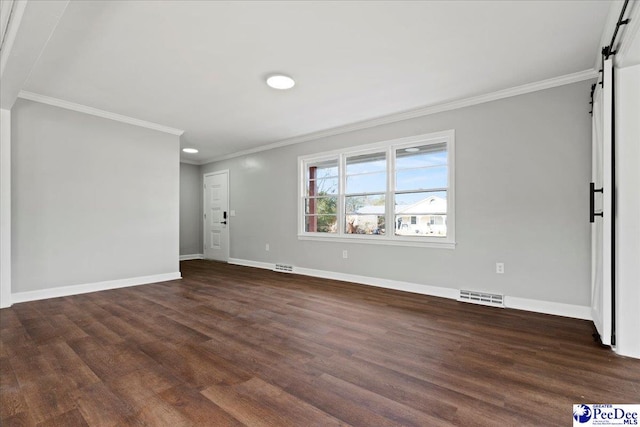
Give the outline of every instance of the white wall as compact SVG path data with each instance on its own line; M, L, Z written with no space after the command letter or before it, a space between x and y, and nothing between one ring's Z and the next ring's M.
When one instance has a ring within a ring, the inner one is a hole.
M179 140L176 136L30 101L18 100L12 110L12 231L13 269L12 292L19 300L49 296L53 293L32 293L74 285L99 284L116 285L142 283L145 279L179 277Z
M616 351L621 354L640 358L640 263L640 64L616 70L616 189L617 205L616 232L617 290L617 346Z
M200 166L182 163L180 165L180 255L201 255L203 250L202 241L202 177L200 173Z
M231 258L267 263L284 262L299 267L457 289L485 290L515 297L588 307L590 303L590 247L587 188L590 176L590 118L588 110L589 81L569 85L335 136L235 158L202 166L201 173L230 169L230 208L238 213L231 222ZM297 156L448 129L456 129L456 230L457 246L455 250L309 241L297 239ZM505 274L495 275L495 262L505 262ZM349 250L349 259L342 259L342 249ZM265 252L265 243L269 243L271 250Z

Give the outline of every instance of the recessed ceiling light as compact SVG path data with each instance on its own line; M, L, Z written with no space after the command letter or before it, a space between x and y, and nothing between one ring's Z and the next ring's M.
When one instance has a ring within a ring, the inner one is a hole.
M414 153L419 151L419 148L415 147L410 147L412 148L406 148L405 151L410 153Z
M266 81L267 85L275 89L284 90L292 88L295 84L295 81L291 77L280 74L272 75L268 77Z
M194 148L184 148L182 151L186 153L194 154L199 152L200 151Z

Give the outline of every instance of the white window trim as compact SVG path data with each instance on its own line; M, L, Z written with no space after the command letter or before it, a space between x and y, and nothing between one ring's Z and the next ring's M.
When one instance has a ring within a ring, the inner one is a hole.
M400 246L423 247L454 249L456 244L455 237L455 130L445 131L390 140L298 157L298 239L331 242L375 244ZM393 215L393 196L395 192L395 150L421 143L434 144L443 142L447 143L447 167L448 175L447 198L447 237L418 236L414 237L397 236L388 227L385 235L375 235L346 234L343 228L343 224L345 215L343 207L345 194L345 157L382 151L387 151L387 165L386 218L388 223L389 215ZM305 217L306 167L308 163L318 162L330 159L337 159L339 170L339 187L337 207L337 221L338 225L336 234L327 233L305 232Z

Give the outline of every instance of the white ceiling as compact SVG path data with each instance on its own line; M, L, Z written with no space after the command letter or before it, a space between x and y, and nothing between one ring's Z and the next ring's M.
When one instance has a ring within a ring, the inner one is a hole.
M200 148L200 154L182 156L198 162L333 127L592 69L610 5L609 1L486 1L360 2L248 2L166 1L71 1L23 89L28 91L184 130L182 145ZM291 91L277 91L264 85L265 76L279 70L296 78L296 85Z

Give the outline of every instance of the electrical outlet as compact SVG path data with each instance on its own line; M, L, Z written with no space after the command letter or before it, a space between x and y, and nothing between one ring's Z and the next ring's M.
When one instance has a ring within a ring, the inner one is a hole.
M269 251L270 250L270 246L269 243L266 243L265 248L266 251Z
M500 262L499 262L497 263L496 264L496 273L499 274L504 274L504 263Z
M343 250L342 255L344 259L347 259L348 257L348 252L347 250Z

